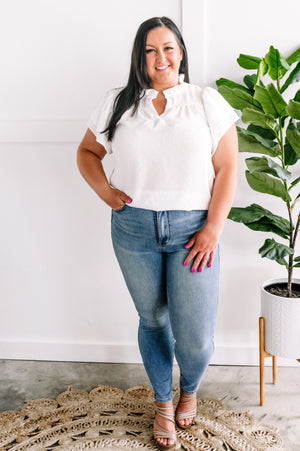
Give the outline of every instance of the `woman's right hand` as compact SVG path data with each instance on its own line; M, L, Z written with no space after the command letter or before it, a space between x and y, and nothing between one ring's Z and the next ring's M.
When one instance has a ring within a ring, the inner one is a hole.
M78 148L77 155L77 161L78 167L83 177L101 199L110 207L115 210L117 210L123 207L125 203L131 203L132 199L125 193L110 186L103 168L102 161L106 154L104 146L96 141L96 137L90 129L87 129L86 133Z
M122 208L123 207L125 203L131 203L132 199L125 193L124 192L114 188L111 188L105 201L113 210L117 210Z

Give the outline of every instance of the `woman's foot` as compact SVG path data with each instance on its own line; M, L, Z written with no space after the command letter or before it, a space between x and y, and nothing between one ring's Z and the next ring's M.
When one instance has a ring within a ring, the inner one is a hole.
M193 423L196 415L197 409L197 402L196 393L192 394L186 394L181 388L180 393L180 398L177 406L175 416L176 425L182 429L186 429L190 427Z
M161 403L155 402L156 408L155 420L154 422L153 429L154 439L157 447L161 450L172 450L176 448L177 441L176 440L176 435L174 417L173 404L171 400L170 402L166 403Z

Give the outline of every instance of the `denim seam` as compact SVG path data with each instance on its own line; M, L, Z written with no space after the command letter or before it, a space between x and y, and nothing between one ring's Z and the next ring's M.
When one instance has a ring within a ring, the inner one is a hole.
M161 238L158 221L158 212L156 212L156 224L158 239L158 243L160 247L165 247L169 242L171 238L170 232L170 228L169 217L168 211L166 211L168 224L168 240L166 242L162 243L161 242Z

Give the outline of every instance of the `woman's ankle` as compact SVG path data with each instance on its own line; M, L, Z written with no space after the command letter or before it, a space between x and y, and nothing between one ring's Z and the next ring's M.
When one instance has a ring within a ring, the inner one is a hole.
M169 407L173 407L173 400L169 400L171 401L168 401L164 403L156 401L155 400L155 405L158 407L168 408Z

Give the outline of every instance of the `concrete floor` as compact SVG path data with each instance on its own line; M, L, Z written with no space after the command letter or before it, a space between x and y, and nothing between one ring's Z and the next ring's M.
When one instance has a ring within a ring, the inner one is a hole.
M259 406L259 371L258 367L210 366L203 379L198 396L205 398L219 398L228 409L243 410L251 410L257 424L277 427L285 442L285 448L289 451L300 451L300 366L291 368L285 367L278 368L278 383L274 386L271 382L271 367L266 367L266 402L264 407ZM58 394L64 391L71 385L75 388L89 391L99 385L111 385L123 389L149 382L142 365L130 364L80 363L0 360L0 411L11 410L19 410L25 400L41 398L56 398ZM178 384L178 368L174 367L174 381Z

